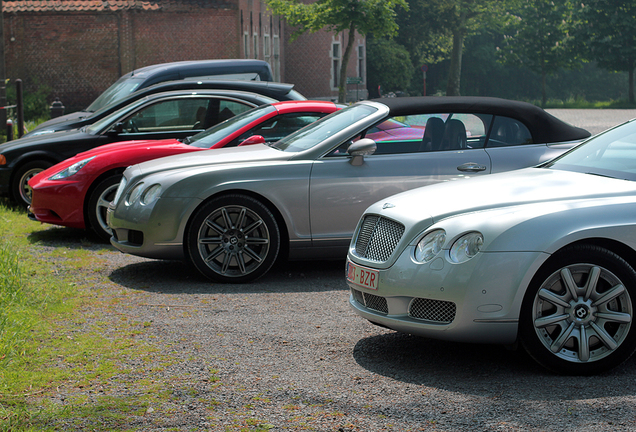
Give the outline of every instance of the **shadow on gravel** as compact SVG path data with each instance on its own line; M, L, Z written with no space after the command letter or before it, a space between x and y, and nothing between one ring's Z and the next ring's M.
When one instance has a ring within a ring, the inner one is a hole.
M43 229L39 230L33 230L27 237L28 241L34 244L51 247L63 247L71 249L104 250L114 251L116 249L108 243L103 242L94 234L90 231L58 226L42 224Z
M373 373L388 377L402 382L433 387L448 391L485 397L543 401L578 400L622 396L636 396L636 357L621 366L605 374L589 377L571 377L556 375L538 365L521 347L516 350L507 350L504 346L491 345L466 344L434 340L398 333L388 333L359 340L354 349L353 357L360 366ZM615 383L617 376L624 385L619 387L607 385L609 375Z
M323 261L289 262L278 264L263 277L251 283L241 284L224 284L214 283L199 274L197 270L185 263L178 261L170 261L152 260L123 266L113 271L109 277L112 281L125 287L159 293L226 293L283 292L308 292L342 290L348 290L344 277L344 261Z

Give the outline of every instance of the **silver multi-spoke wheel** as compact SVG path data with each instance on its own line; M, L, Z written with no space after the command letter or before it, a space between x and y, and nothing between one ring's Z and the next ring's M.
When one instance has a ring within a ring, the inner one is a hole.
M32 196L32 190L28 183L32 178L52 165L51 163L43 161L29 162L16 170L15 179L13 183L13 197L17 203L25 207L29 206L31 204Z
M100 181L91 192L86 205L86 213L88 217L88 223L93 231L104 241L108 241L112 235L112 231L108 225L106 219L107 209L110 202L114 197L122 176L121 174L115 174Z
M34 177L38 174L44 170L41 168L34 168L24 173L21 177L19 181L19 185L20 197L24 202L30 204L32 197L32 188L28 185L28 181Z
M265 273L272 265L278 253L279 245L279 235L277 225L271 212L259 202L249 197L232 195L211 201L196 213L188 233L188 252L193 263L206 277L223 282L244 282L255 279Z
M534 357L548 367L563 373L578 374L593 373L614 366L629 357L634 350L634 326L632 322L634 313L633 293L636 276L633 269L621 258L609 251L596 247L579 247L557 257L559 263L532 292L524 303L528 314L524 343ZM522 321L522 336L524 330ZM528 332L535 333L533 337Z
M546 348L565 360L576 362L594 361L606 357L618 348L628 335L633 315L631 299L622 282L612 273L601 267L588 264L579 264L563 268L551 276L537 293L533 309L534 325L539 338Z

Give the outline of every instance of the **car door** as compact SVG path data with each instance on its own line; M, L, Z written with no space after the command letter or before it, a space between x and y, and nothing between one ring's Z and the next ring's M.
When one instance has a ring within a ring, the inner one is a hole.
M492 160L492 173L507 171L536 165L556 157L575 145L574 142L552 145L534 142L531 134L527 127L519 121L511 118L500 116L495 116L491 132L486 143L485 149Z
M377 148L375 154L364 156L364 162L359 166L351 165L351 157L340 147L316 161L313 165L310 182L310 214L313 246L330 247L348 244L354 229L364 210L373 203L394 194L414 188L444 181L452 181L491 173L490 159L483 147L492 116L445 114L411 116L389 119L393 122L398 121L406 126L402 128L383 128L383 123L372 129L364 136L376 140ZM452 148L444 143L444 135L453 123L456 127L458 122L463 125L463 138L459 148ZM428 140L426 129L433 132L431 117L436 118L440 128L433 141Z
M196 134L214 125L254 107L254 104L234 99L229 99L218 97L202 96L200 97L177 97L156 101L142 106L134 112L117 121L113 127L118 128L117 141L129 140L182 138Z

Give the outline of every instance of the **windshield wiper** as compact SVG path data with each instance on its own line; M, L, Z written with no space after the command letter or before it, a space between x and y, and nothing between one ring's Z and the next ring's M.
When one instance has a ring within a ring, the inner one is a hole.
M585 174L592 175L608 178L617 179L618 179L617 177L603 174L592 172L588 172Z

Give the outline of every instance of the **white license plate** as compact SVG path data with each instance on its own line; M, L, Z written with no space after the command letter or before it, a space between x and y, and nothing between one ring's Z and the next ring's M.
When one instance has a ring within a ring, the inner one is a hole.
M359 266L349 261L347 263L347 280L357 285L373 290L377 290L378 286L379 278L379 271L368 268Z

